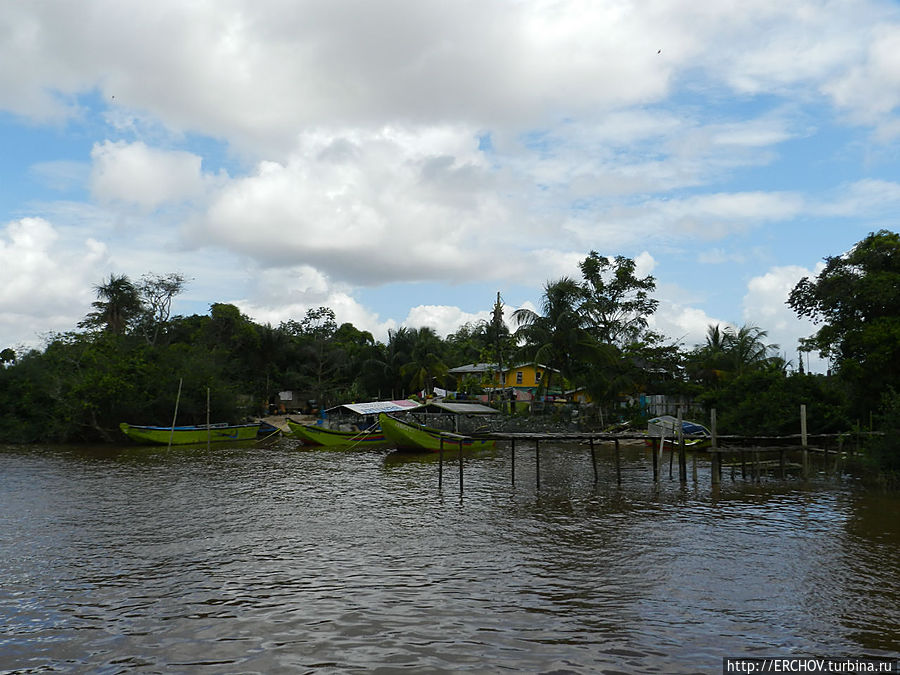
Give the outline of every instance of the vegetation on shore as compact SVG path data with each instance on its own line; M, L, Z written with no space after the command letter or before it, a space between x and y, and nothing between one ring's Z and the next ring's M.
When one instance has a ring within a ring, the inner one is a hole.
M657 308L654 277L638 278L634 260L591 253L580 263L581 279L565 278L546 282L539 311L520 309L512 314L513 330L505 323L499 294L490 321L466 325L443 338L429 328L401 328L391 331L385 344L348 323L337 325L333 310L323 306L277 326L255 323L231 304L213 303L208 315L171 316L172 301L185 287L182 275L146 275L138 282L114 274L97 286L92 310L74 330L50 336L43 350L16 350L10 345L0 352L0 437L10 442L118 440L118 422L155 423L171 420L174 393L183 379L179 423L201 423L206 417L208 389L216 419L233 421L259 412L279 390L299 391L317 407L346 401L402 397L435 387L479 393L485 382L450 377L449 368L468 363L540 363L554 369L541 385L547 391L583 388L595 402L580 417L597 425L640 415L639 409L623 407L623 401L640 393L678 395L717 411L721 431L734 434L796 434L798 404L807 404L810 433L840 432L871 423L890 431L873 451L882 465L900 470L896 428L900 410L900 236L884 230L869 235L846 254L826 259L825 269L814 279L802 279L790 294L789 307L818 323L818 331L803 342L796 368L758 326L710 326L704 344L689 347L673 343L650 329L650 318ZM833 366L828 376L803 373L802 350L820 352Z

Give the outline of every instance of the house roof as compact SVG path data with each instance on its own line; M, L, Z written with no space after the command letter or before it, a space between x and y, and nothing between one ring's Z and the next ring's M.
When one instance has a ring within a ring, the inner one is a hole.
M371 415L383 412L396 412L413 410L422 406L418 402L410 400L397 400L393 401L378 401L363 403L352 403L339 405L327 410L326 412L331 412L338 409L345 409L361 415Z
M468 364L449 369L447 373L454 374L478 374L490 371L495 371L499 367L494 363L474 363Z
M498 364L494 363L471 363L449 369L447 372L451 374L477 374L494 371L495 372L499 370ZM507 373L515 369L532 366L549 371L558 372L560 371L540 363L536 364L527 362L505 367L501 371Z
M497 409L477 403L460 402L436 401L432 401L426 404L426 410L434 408L455 414L499 414Z

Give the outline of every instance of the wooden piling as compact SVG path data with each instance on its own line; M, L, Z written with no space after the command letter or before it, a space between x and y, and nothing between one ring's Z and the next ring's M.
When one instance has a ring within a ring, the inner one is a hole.
M669 459L670 459L669 464L669 479L671 480L673 477L673 466L674 458L676 451L676 446L675 444L676 440L674 437L672 441L672 446Z
M710 412L711 416L711 422L710 426L711 436L711 445L710 449L711 463L711 482L713 486L718 486L721 478L720 473L720 468L721 458L718 451L717 442L717 420L716 409L712 408Z
M537 438L535 441L535 464L536 484L536 488L540 490L540 461L539 446L540 442Z
M657 444L661 444L663 442L663 438L661 436L660 439L652 442L651 449L652 463L653 477L654 483L659 483L659 461L657 449Z
M809 456L808 445L807 428L806 405L801 403L800 407L801 429L802 461L802 468L803 478L806 479L809 477Z
M462 496L463 492L463 440L461 437L458 441L458 452L459 474L459 486L460 496Z
M593 469L594 479L595 484L599 481L598 470L596 460L596 456L593 436L589 440L591 457Z
M442 489L443 471L444 449L444 440L441 436L439 447L439 472L438 479L439 477L438 485L440 491Z
M515 487L515 439L511 439L511 484Z
M615 449L615 463L617 479L617 485L620 486L622 482L621 477L621 468L620 449L620 445L619 440L617 437L614 441Z
M720 471L721 457L717 448L710 448L711 462L711 483L715 486L719 485L720 481Z
M686 452L682 423L681 409L679 406L678 413L679 443L678 453L679 455L679 479L681 483L687 483L687 477Z
M697 455L696 448L692 453L692 481L697 484L698 478Z
M167 449L171 449L172 444L174 436L174 431L176 424L178 410L180 399L180 395L182 390L183 378L180 378L179 383L176 399L174 412L170 435L168 444Z

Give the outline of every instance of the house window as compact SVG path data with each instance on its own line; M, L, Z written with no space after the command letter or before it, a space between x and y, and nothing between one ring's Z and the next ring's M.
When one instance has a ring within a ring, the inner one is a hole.
M537 383L540 383L543 373L542 371L536 371L536 373L535 378Z
M523 371L517 371L516 374L516 384L519 385L523 384L523 380L524 376Z

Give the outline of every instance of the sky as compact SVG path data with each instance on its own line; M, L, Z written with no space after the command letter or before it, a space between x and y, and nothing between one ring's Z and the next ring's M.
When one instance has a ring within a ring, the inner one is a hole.
M0 347L41 346L53 332L72 330L91 308L96 286L110 275L183 274L189 283L173 304L174 314L206 314L213 302L233 303L254 321L276 325L322 305L384 342L392 328L430 326L444 337L465 323L486 319L499 291L507 311L539 307L543 285L564 276L579 277L578 263L591 252L635 259L640 275L654 275L659 308L650 325L686 349L702 343L709 324L759 326L795 366L798 339L816 330L784 304L795 283L820 271L825 257L843 254L870 232L895 228L900 194L900 4L881 0L453 0L153 0L3 0L0 17ZM807 365L820 372L827 366L813 355Z

